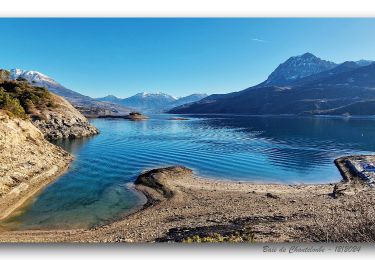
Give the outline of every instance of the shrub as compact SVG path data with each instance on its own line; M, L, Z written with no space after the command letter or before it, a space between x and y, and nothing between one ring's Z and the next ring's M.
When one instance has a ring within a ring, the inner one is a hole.
M41 87L37 87L31 86L28 82L20 80L14 81L6 81L0 82L0 108L16 116L25 118L27 115L34 116L39 114L39 112L45 109L58 107L53 100L52 96L47 89Z
M23 118L26 118L26 114L24 109L20 104L19 100L14 98L10 95L4 91L4 89L0 87L0 108L10 113L15 116Z

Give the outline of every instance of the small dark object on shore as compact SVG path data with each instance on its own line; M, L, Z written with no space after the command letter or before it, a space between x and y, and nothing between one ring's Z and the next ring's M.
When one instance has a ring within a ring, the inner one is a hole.
M279 199L279 196L275 195L271 193L267 193L266 195L268 198Z

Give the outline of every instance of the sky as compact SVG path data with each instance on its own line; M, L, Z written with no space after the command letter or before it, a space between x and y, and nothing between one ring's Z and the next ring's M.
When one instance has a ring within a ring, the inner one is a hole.
M366 59L375 60L375 19L298 19L222 18L212 19L155 18L65 19L20 19L4 19L0 20L0 68L8 69L17 68L38 71L51 77L68 88L91 97L100 97L110 94L123 98L142 92L164 92L178 97L196 93L226 93L241 90L262 82L281 63L290 57L309 52L323 59L339 63L344 61Z

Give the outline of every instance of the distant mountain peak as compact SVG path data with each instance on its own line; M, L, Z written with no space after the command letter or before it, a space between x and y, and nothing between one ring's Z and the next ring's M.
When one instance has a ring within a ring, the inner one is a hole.
M177 100L177 98L165 93L161 92L150 93L146 92L142 92L138 93L131 97L146 98L163 98Z
M138 96L144 97L148 95L148 93L146 92L141 92L136 94L133 96L137 96L140 97Z
M362 66L367 66L375 62L371 60L366 60L362 59L360 60L355 62L357 65Z
M373 86L375 86L375 63L370 61L355 62L349 61L337 65L331 62L322 60L310 54L305 54L292 57L278 66L276 70L271 74L268 80L255 87L251 87L241 91L220 95L212 95L198 102L188 104L171 109L168 113L181 114L235 114L258 115L369 115L375 115L375 92Z
M103 101L108 101L134 108L139 111L147 113L159 113L170 109L174 107L189 103L198 101L208 96L205 94L192 94L188 96L182 97L174 97L168 94L161 92L149 93L145 92L141 92L131 96L123 99L109 96L101 98L97 98L96 100Z
M295 57L300 57L306 59L313 58L317 58L315 55L309 52L307 52L305 53L297 56Z
M107 95L107 96L100 98L95 99L97 100L105 102L114 102L115 104L118 100L122 100L114 95Z
M264 85L279 85L286 84L292 81L296 80L315 74L334 68L334 67L338 65L330 61L323 60L308 52L301 55L291 57L277 67L270 75L266 81Z
M127 114L131 111L129 108L112 103L108 102L100 102L87 96L81 94L65 87L53 79L46 75L37 71L31 70L24 70L16 68L10 70L10 78L13 80L20 78L27 80L31 85L41 87L47 88L51 92L55 94L63 97L80 110L83 114L92 116L92 112L91 109L94 108L94 113L98 113L97 116L101 113Z
M118 98L114 95L110 95L112 94L105 96L107 98Z
M10 70L11 75L11 79L23 78L30 82L31 83L38 83L36 84L43 83L50 83L56 85L58 85L58 83L54 80L48 76L40 72L31 70L24 70L16 68Z

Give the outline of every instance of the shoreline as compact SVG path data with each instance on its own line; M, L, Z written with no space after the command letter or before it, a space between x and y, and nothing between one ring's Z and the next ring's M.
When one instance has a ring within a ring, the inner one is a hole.
M5 242L148 242L181 242L197 234L203 236L208 234L217 233L224 235L232 233L239 234L250 225L255 238L255 242L307 242L312 240L305 233L314 223L315 218L324 220L325 216L334 208L341 210L343 214L347 214L344 208L340 207L344 203L351 202L358 196L351 196L352 192L359 196L364 196L372 190L366 185L351 175L349 179L333 184L308 184L296 185L274 184L260 184L202 179L194 174L190 169L180 166L149 170L141 174L135 182L135 188L146 196L147 202L141 209L109 224L88 229L64 230L33 230L0 232L0 241Z
M27 204L28 201L34 197L44 189L51 183L56 180L61 176L66 173L70 165L74 158L68 158L68 160L62 161L61 165L55 165L48 170L34 177L26 183L23 183L28 186L23 190L18 187L10 192L10 193L6 195L4 200L10 200L5 203L0 204L0 209L2 209L0 216L0 220L3 221L9 218L18 210ZM11 206L4 206L4 204L11 205ZM23 193L21 197L21 193Z
M0 220L4 220L36 194L59 176L65 173L74 157L67 152L46 140L43 133L33 125L31 121L25 120L18 118L11 118L0 110L0 146L3 150L0 154Z
M171 115L192 116L226 116L247 117L274 117L291 118L296 117L301 118L327 118L348 119L375 119L375 115L341 115L319 114L246 114L220 113L178 113L180 114L172 113L163 113L166 114Z

